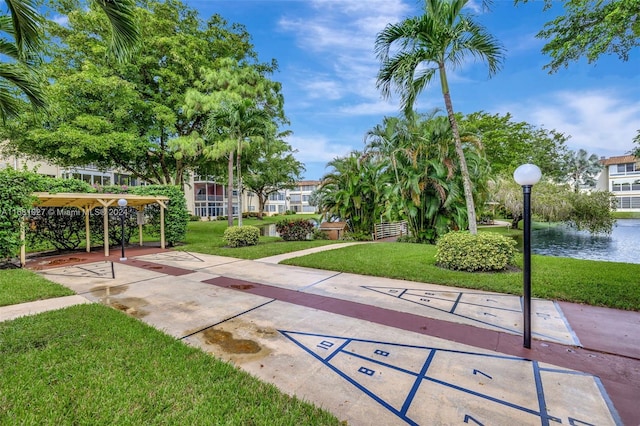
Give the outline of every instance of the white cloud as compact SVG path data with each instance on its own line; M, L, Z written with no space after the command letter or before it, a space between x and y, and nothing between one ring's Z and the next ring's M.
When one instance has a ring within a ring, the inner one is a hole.
M555 92L545 97L502 108L502 110L511 112L516 120L526 121L534 125L541 126L547 129L554 129L571 137L567 143L569 148L575 150L582 148L591 153L607 156L623 155L632 149L632 141L635 136L640 125L640 100L613 90L596 90Z
M298 151L295 155L298 160L304 163L311 162L321 162L325 163L331 161L337 157L341 157L346 155L354 149L350 145L332 142L324 135L314 135L298 136L294 135L286 139L292 147Z
M338 110L339 113L353 116L363 116L372 115L376 116L393 115L400 113L398 104L393 104L389 102L380 100L376 102L366 102L340 107Z
M399 21L412 9L401 0L362 1L358 0L315 0L310 2L313 11L310 15L292 18L284 17L279 21L280 29L295 35L299 47L304 51L313 52L314 56L327 71L335 76L329 82L321 69L310 72L308 66L304 71L299 71L299 77L295 80L301 91L306 92L308 98L326 97L329 101L353 96L371 101L377 101L380 95L375 85L379 64L374 52L375 37L388 23Z
M67 15L55 15L51 20L56 23L63 26L67 26L69 24L69 20Z

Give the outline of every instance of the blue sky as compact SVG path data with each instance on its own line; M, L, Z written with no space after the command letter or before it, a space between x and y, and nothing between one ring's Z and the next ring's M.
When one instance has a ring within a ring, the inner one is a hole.
M288 140L298 151L297 158L306 165L306 179L317 179L327 172L326 163L355 149L362 149L364 134L386 116L398 115L398 99L383 100L375 84L379 64L374 53L374 41L377 33L387 24L420 14L420 3L416 0L185 0L186 4L199 11L203 20L217 12L229 21L246 25L261 61L278 60L280 70L273 78L282 83L286 110L293 134ZM574 151L581 148L601 156L623 155L633 148L632 140L640 126L640 49L635 48L628 63L613 57L602 57L595 65L580 61L552 75L542 68L549 60L541 52L544 41L534 37L546 22L562 10L557 6L544 13L540 1L514 6L512 1L496 0L490 12L483 13L479 8L468 9L506 48L506 59L500 72L489 80L485 64L470 62L450 74L451 92L455 110L466 114L481 110L492 113L511 113L515 119L558 131L571 136L567 146ZM443 105L438 80L420 96L417 109L424 112Z

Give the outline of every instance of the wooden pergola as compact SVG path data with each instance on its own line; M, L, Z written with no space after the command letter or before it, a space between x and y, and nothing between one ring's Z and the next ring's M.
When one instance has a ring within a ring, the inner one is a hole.
M60 207L72 207L80 209L84 214L85 221L86 245L86 251L91 252L90 233L90 226L89 224L90 212L95 208L103 207L104 239L104 249L105 257L109 256L108 211L109 207L118 207L118 200L123 199L127 201L127 206L136 208L141 213L144 206L157 203L160 207L160 220L161 248L165 249L165 210L169 198L165 196L142 196L127 194L102 194L80 193L62 193L52 194L45 192L39 192L32 194L39 199L34 206L39 208ZM22 243L20 255L20 261L23 266L26 261L25 234L23 225L21 232ZM143 223L140 219L138 222L139 234L139 242L142 246L142 227Z

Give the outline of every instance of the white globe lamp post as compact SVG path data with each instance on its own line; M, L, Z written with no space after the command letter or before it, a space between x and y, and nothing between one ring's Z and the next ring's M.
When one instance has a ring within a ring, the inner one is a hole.
M531 164L523 164L516 169L513 176L515 181L522 186L523 192L523 230L524 234L523 247L524 268L523 273L523 309L524 323L523 327L524 341L523 346L526 348L531 348L531 202L530 204L532 186L540 181L541 177L541 172L538 166Z

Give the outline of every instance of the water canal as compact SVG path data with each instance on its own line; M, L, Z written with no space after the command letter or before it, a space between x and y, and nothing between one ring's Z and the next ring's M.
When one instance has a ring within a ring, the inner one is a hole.
M640 263L640 253L638 245L640 238L640 219L618 219L610 235L592 235L586 231L578 231L565 226L559 226L536 230L532 232L532 252L536 254L592 260L596 260L631 263Z

